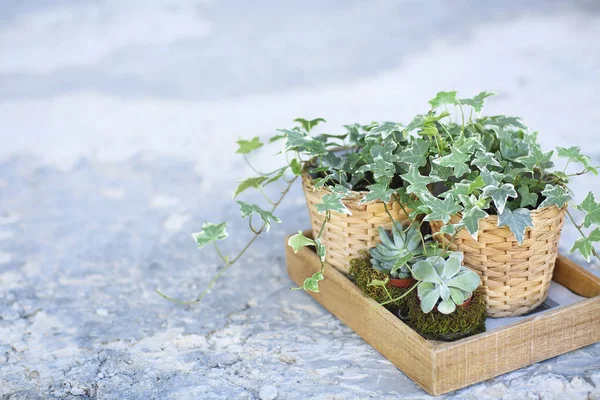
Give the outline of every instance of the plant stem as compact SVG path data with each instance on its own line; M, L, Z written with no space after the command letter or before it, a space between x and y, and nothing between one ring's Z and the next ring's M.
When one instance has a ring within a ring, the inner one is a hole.
M199 303L212 288L216 282L230 267L236 263L251 246L258 237L264 232L265 225L264 223L258 231L255 231L253 236L243 249L230 261L226 261L224 257L221 255L216 246L219 255L222 260L226 262L226 265L218 272L205 289L196 299L189 301L183 301L172 298L162 293L158 290L155 291L161 296L166 299L182 305L189 305ZM274 212L288 193L298 176L295 176L287 185L283 191L280 198L274 203L270 211L272 213Z
M569 210L567 209L566 213L572 223L578 231L583 238L587 238L587 237L582 230L580 225L577 224ZM592 246L591 250L592 254L599 260L600 260L600 255L596 252L594 248Z
M419 280L418 282L413 285L409 290L398 297L387 301L382 303L379 303L379 305L383 306L388 304L399 300L403 298L413 291L418 285Z

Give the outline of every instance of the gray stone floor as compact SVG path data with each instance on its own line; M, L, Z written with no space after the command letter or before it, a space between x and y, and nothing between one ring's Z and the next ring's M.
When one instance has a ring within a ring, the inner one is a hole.
M299 116L328 118L327 129L334 131L343 123L409 119L414 113L426 111L427 99L440 89L457 89L468 95L487 88L501 93L489 103L488 112L520 115L537 130L544 146L580 145L600 164L597 100L600 83L600 9L594 1L477 2L473 1L274 2L213 1L37 1L0 3L0 396L4 399L268 399L430 398L425 392L304 293L287 290L292 284L285 272L284 235L309 225L299 186L294 189L278 214L285 221L271 230L198 306L184 307L163 300L154 293L155 287L180 298L192 298L203 289L220 266L213 252L197 250L189 235L205 221L229 221L227 251L233 254L249 238L231 196L237 180L252 174L234 153L238 137L267 136ZM600 398L600 345L594 345L447 395L449 399ZM576 181L579 199L585 189L600 192L598 177ZM255 161L265 169L277 164L267 149ZM577 236L568 227L563 234L563 250ZM587 266L598 275L600 267Z

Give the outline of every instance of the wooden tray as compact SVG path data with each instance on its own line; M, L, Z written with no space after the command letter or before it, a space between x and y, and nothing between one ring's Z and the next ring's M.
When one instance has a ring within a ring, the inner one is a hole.
M386 309L363 295L353 282L334 268L328 265L325 279L319 283L320 293L308 292L313 298L348 326L430 394L440 395L600 341L600 279L565 257L559 256L556 263L553 279L573 292L588 299L526 318L516 323L452 342L440 342L426 340ZM320 268L318 257L311 248L305 247L295 254L286 239L288 272L293 281L299 285ZM312 236L308 230L305 235Z

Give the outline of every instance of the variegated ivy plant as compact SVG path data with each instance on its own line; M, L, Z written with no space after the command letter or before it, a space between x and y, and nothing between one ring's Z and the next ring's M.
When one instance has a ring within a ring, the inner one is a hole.
M247 219L254 236L236 256L223 255L217 243L228 236L225 223L205 223L193 237L200 248L212 244L225 265L200 295L189 303L199 303L224 272L239 260L259 235L269 230L271 224L281 222L275 212L304 169L312 176L315 187L327 186L332 190L317 206L319 212L325 215L323 226L327 223L331 212L350 213L342 201L353 190L366 191L361 203L380 200L386 203L394 201L411 210L409 216L414 223L421 215L424 221L440 220L446 223L441 233L453 235L463 228L477 238L479 220L491 214L498 214L498 223L511 229L518 241L522 242L526 228L532 226L531 211L549 205L563 208L572 197L567 185L573 176L589 173L597 174L597 170L577 147L557 148L556 155L565 160L564 169L553 169L553 151L545 152L539 146L536 133L529 130L518 117L480 115L486 98L494 94L484 91L471 98L459 98L455 91L438 93L430 102L431 108L427 113L418 115L407 125L395 122L382 122L365 125L346 125L344 133L311 135L312 128L324 121L321 117L313 120L295 119L298 125L290 129L282 129L267 141L273 145L279 145L288 160L281 167L269 173L262 173L251 164L248 155L266 144L257 137L238 141L238 151L256 174L241 181L234 194L235 198L252 188L264 194L267 207L238 200L242 218ZM566 213L582 236L573 245L572 251L579 251L589 262L591 255L598 257L593 245L600 240L600 204L596 202L593 194L589 193L583 202L575 207L585 213L583 223L576 223L571 213ZM305 246L315 245L321 260L321 270L305 280L301 289L319 291L318 282L323 279L326 249L321 242L319 233L316 238L306 238L300 232L290 238L289 244L296 251ZM265 186L282 184L281 196L272 200L266 195ZM567 166L578 164L582 170L573 174L567 173ZM462 215L459 224L448 224L454 214ZM256 218L261 220L260 226L255 226ZM436 186L443 185L442 190L436 190Z

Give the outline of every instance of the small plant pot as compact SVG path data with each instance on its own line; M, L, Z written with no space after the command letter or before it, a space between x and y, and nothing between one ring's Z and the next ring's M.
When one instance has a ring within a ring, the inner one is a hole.
M388 288L381 286L369 286L369 283L374 280L385 280L387 275L372 268L368 251L360 251L358 257L351 260L349 270L349 274L354 279L357 286L366 296L371 298L379 303L383 303L390 300L388 293L393 298L400 297L408 291L410 287L399 287L393 286L388 283ZM397 315L401 314L405 315L408 311L407 304L408 295L394 302L386 304L384 307L393 313Z
M398 288L409 288L413 286L416 282L415 278L410 277L409 278L395 279L391 279L390 277L389 284L390 286Z
M470 304L473 297L473 295L472 294L469 298L464 301L461 305L457 305L457 308L467 308ZM419 306L420 304L420 300L417 295L417 299ZM437 310L437 306L438 305L434 306L434 310L438 311Z
M464 229L460 230L448 247L453 251L460 251L464 253L464 264L480 275L487 303L487 312L489 317L508 317L522 315L536 308L545 300L547 296L558 251L558 244L564 221L566 206L560 209L555 206L550 206L530 212L534 227L526 229L524 241L520 245L508 227L498 227L498 216L491 215L479 221L479 231L477 241ZM445 225L440 221L430 221L432 233L437 233ZM435 239L445 244L452 238L448 235L435 235ZM456 224L463 218L458 213L450 219L449 223Z
M420 302L416 293L412 293L407 296L408 320L408 324L423 337L430 340L453 341L485 331L486 309L485 299L483 293L478 290L451 314L445 314L438 312L437 307L428 313L424 313L421 309Z

